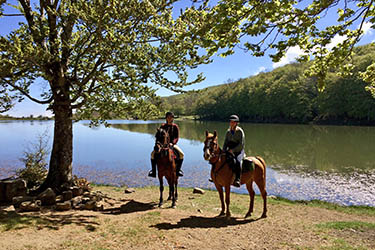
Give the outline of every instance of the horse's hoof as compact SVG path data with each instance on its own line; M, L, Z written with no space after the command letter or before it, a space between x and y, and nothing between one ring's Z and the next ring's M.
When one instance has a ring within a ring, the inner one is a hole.
M267 218L267 215L266 214L262 214L261 218Z
M171 208L175 209L176 207L176 205L172 205Z
M251 213L249 211L245 216L245 218L251 217Z
M159 208L162 207L163 203L159 203L158 206Z
M217 217L221 217L225 216L225 212L221 212Z
M231 215L229 214L230 215L226 215L225 219L226 217L226 220L230 220L231 219Z

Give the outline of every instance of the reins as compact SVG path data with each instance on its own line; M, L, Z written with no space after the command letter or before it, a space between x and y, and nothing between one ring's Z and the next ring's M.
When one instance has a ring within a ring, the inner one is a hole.
M215 162L211 162L211 159L209 162L212 166L214 174L215 174L215 179L217 175L221 169L225 166L226 162L227 161L223 161L221 165L218 167L214 165L217 163L218 163L222 156L223 155L225 155L225 152L222 151L220 147L218 147L218 149L219 153L217 154L213 153L213 157L210 159L217 157L217 160Z

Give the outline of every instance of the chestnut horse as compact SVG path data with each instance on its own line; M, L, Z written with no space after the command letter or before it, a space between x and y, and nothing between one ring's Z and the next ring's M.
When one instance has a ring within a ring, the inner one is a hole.
M175 208L178 194L177 191L178 177L176 173L176 165L174 160L175 156L173 150L170 146L169 135L164 129L158 128L155 136L156 140L154 149L158 175L160 186L160 196L159 207L163 206L163 192L164 188L163 183L163 177L166 177L169 187L169 195L168 200L172 200L172 208Z
M231 216L229 208L230 200L230 187L234 180L234 174L228 162L228 155L218 146L218 136L215 130L213 134L206 131L206 138L204 144L204 159L208 161L212 165L211 172L211 177L219 193L221 204L221 212L219 216L227 215L226 216L228 220ZM265 188L266 184L266 166L265 162L261 157L257 156L258 157L246 157L246 160L249 160L253 162L253 169L247 172L243 172L241 175L240 183L244 185L245 183L250 196L250 206L245 218L250 217L253 210L255 193L253 189L253 181L257 184L263 199L263 212L261 217L263 218L267 217L267 193ZM223 186L225 189L225 193L226 213L225 208L223 190Z

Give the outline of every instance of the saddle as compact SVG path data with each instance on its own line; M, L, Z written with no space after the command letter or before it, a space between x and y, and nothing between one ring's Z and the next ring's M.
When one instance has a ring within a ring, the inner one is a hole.
M254 161L253 163L252 159L244 157L242 161L242 173L250 172L254 170L255 166L254 165ZM237 161L235 155L231 153L227 152L226 153L226 161L229 165L231 167L232 171L234 171L236 166Z

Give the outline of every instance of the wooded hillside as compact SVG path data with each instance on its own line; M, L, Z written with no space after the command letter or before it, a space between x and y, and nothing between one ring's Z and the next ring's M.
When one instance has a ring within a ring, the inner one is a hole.
M355 66L354 73L349 76L339 76L332 70L326 79L326 88L322 93L317 90L316 79L304 77L304 72L309 65L305 63L294 63L276 69L270 72L263 73L247 78L238 80L230 83L207 88L197 92L191 92L163 98L162 110L171 110L180 115L193 115L200 119L209 120L227 120L230 114L238 114L242 121L294 123L307 123L311 122L322 123L357 124L375 124L375 98L364 88L368 85L359 77L359 72L364 71L375 59L375 43L355 48L353 62Z

